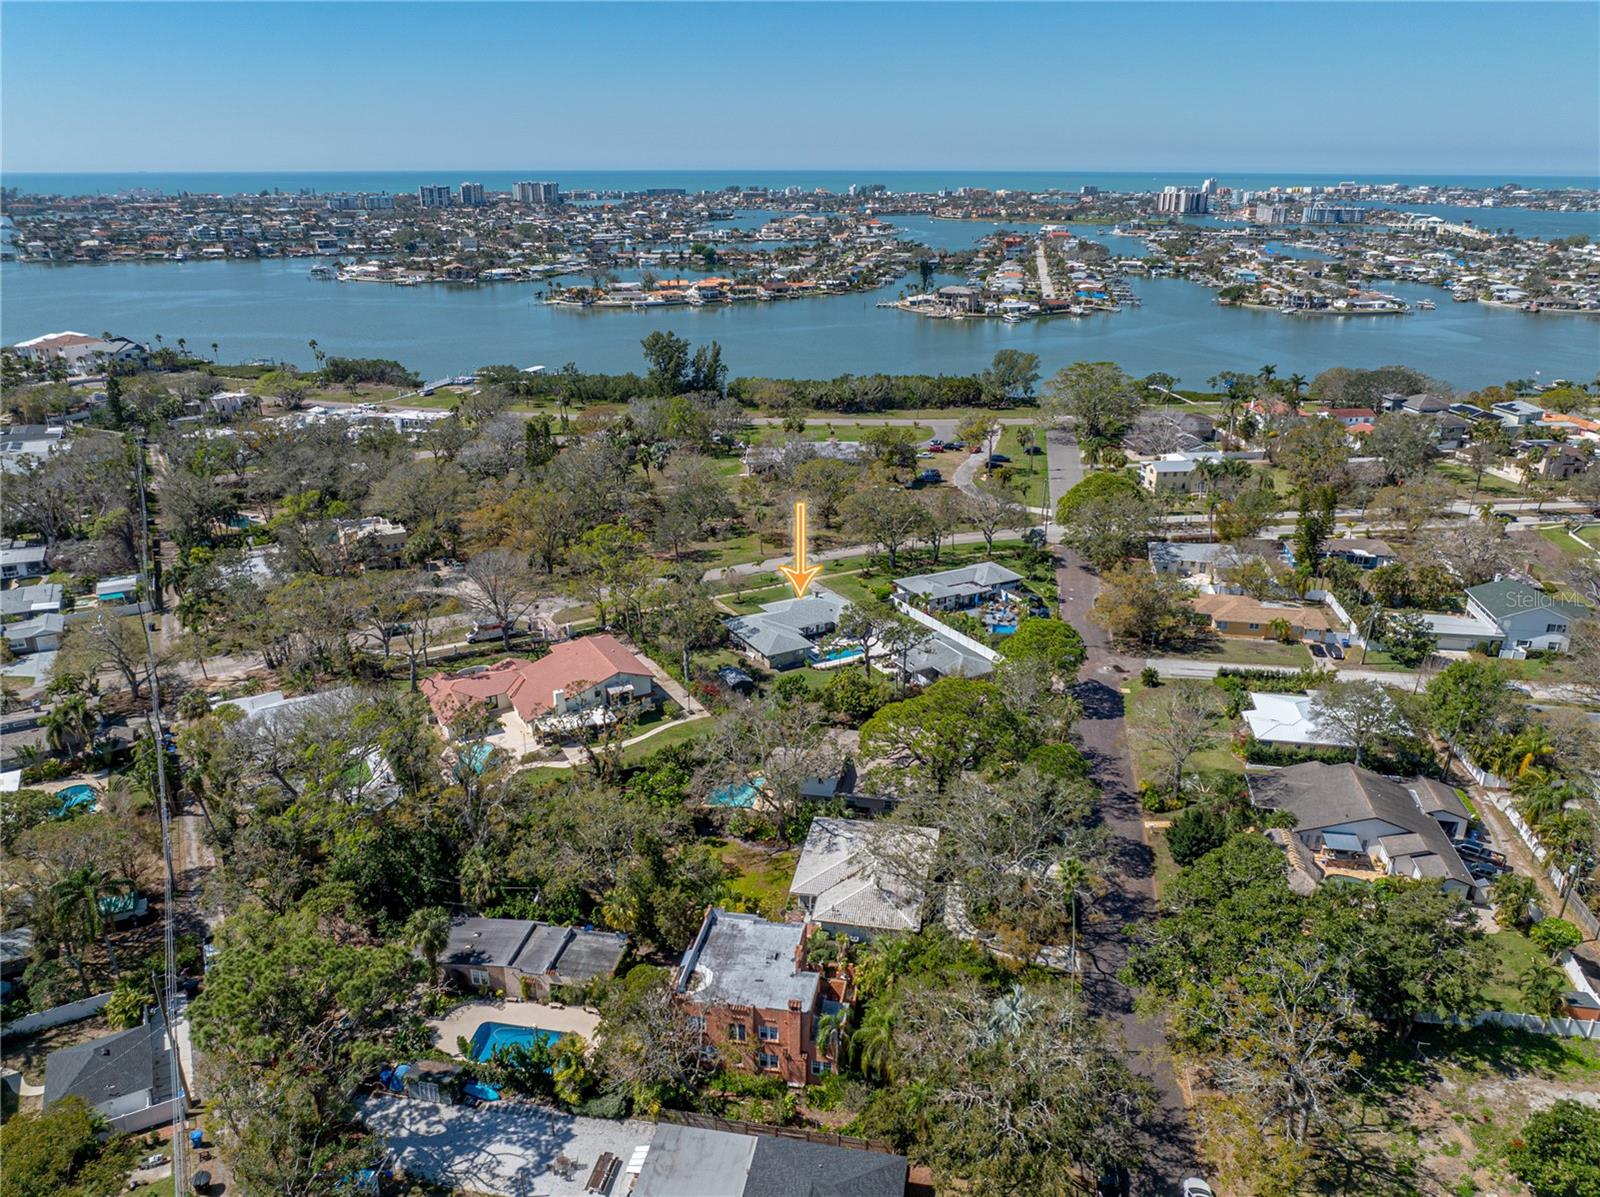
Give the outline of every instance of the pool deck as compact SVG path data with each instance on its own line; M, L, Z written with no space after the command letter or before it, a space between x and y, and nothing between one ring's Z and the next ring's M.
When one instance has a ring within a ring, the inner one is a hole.
M458 1036L470 1041L482 1022L495 1022L513 1026L544 1029L562 1034L577 1033L592 1043L600 1017L579 1007L558 1008L537 1002L518 1002L470 1001L455 1008L441 1019L429 1020L428 1025L436 1031L435 1044L442 1050L455 1054Z

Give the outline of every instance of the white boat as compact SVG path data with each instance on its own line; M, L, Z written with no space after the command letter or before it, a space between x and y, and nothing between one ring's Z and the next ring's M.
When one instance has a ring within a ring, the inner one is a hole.
M313 279L326 280L330 280L335 278L335 273L332 268L324 264L320 264L312 266L308 272L308 276Z
M1436 302L1426 299L1421 299L1416 302L1415 307L1420 310L1432 311L1436 309Z

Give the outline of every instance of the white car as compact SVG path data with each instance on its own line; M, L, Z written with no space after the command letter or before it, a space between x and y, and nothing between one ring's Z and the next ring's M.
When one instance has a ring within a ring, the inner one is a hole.
M1196 1177L1192 1177L1182 1181L1181 1190L1183 1197L1216 1197L1215 1192L1206 1181Z

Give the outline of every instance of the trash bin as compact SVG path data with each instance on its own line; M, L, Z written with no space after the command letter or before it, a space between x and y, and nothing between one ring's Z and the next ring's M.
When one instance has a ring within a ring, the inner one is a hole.
M204 1134L202 1130L196 1129L189 1132L189 1139L190 1143L193 1148L198 1148L202 1146L204 1139Z
M191 1186L196 1194L203 1194L209 1189L211 1182L209 1171L201 1170L194 1173L191 1178Z

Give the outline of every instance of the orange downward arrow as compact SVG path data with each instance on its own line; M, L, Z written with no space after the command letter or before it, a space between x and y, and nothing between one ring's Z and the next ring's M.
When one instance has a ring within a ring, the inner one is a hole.
M805 501L795 501L793 512L794 566L780 566L780 571L787 579L793 588L797 597L803 597L814 579L823 571L821 566L807 567L806 560L807 519Z

